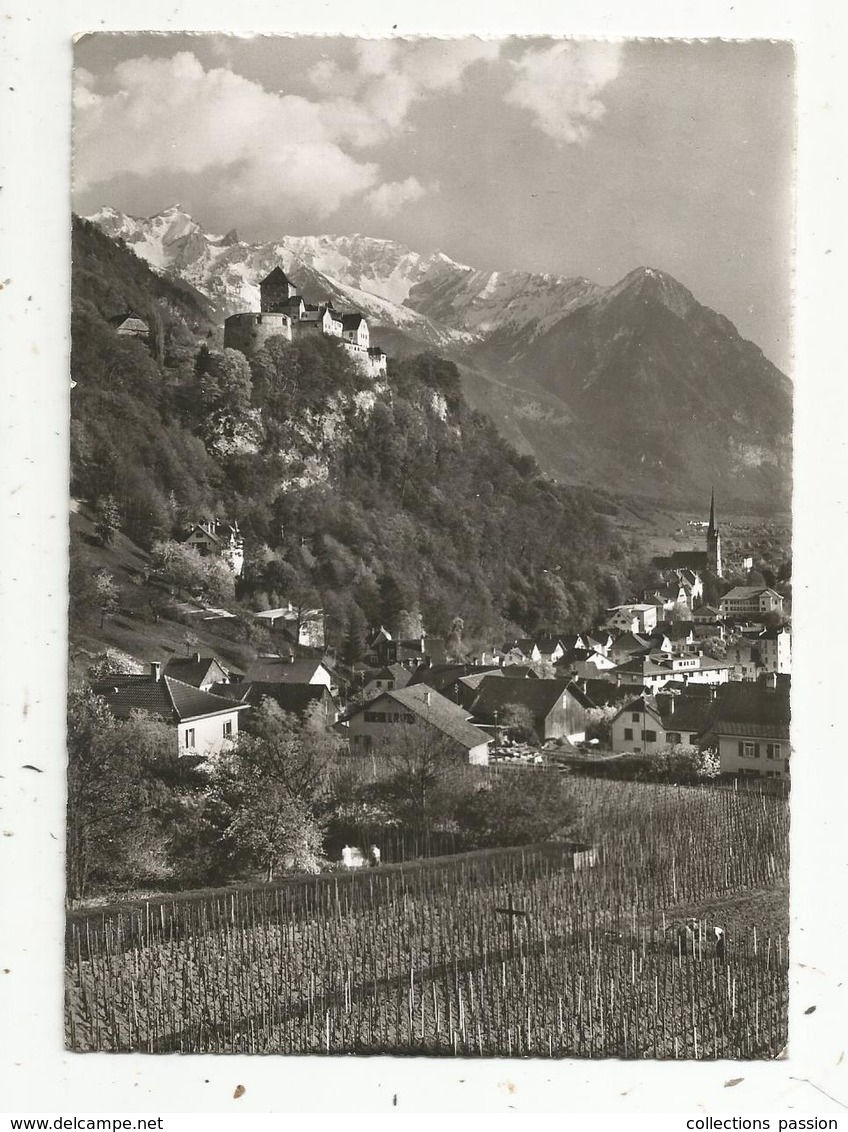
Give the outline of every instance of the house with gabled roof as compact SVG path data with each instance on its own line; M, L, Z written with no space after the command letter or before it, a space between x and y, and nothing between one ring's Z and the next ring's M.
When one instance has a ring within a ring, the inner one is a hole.
M654 604L644 603L632 603L613 607L607 610L607 624L609 628L624 632L648 634L655 628L657 621L657 606Z
M747 618L756 619L766 614L774 613L783 614L783 597L774 590L766 586L736 586L722 596L720 603L720 609L722 617L738 619Z
M789 779L791 707L789 678L770 674L755 682L747 681L734 683L721 690L716 702L716 713L710 729L710 740L718 747L721 774L782 779Z
M291 684L255 681L221 684L213 686L212 693L242 704L257 708L266 699L273 700L285 713L295 715L303 720L312 719L328 729L332 728L338 718L338 707L329 689L323 684Z
M475 722L481 726L497 730L508 725L511 716L526 713L540 742L552 739L566 738L573 742L582 741L585 737L587 710L594 705L576 683L565 679L549 679L517 680L487 676L481 681L477 694L469 709Z
M708 733L716 712L716 700L707 697L680 695L648 695L642 694L625 703L610 723L611 747L617 753L653 754L665 747L679 745L699 745L704 735Z
M292 684L315 685L322 684L331 691L333 687L333 674L321 661L313 658L296 657L290 654L285 656L273 655L258 656L250 664L244 676L244 683L259 682L273 684Z
M471 723L469 713L423 683L385 692L369 703L350 712L339 721L348 737L351 755L363 754L382 748L399 750L408 746L432 747L470 764L487 765L491 736Z
M213 685L228 682L229 674L215 658L210 656L202 656L198 651L191 655L186 657L176 657L169 659L166 663L163 671L164 675L206 691L212 690Z
M382 692L404 687L409 683L413 675L406 666L399 664L394 664L367 671L364 675L363 693L366 698L370 699L378 695Z
M133 311L129 310L109 320L115 331L119 336L136 338L147 343L150 337L150 331L148 323Z
M621 633L615 638L606 655L617 664L621 664L634 657L648 654L653 648L653 642L648 635L641 635L627 631Z
M216 518L198 521L190 529L183 542L197 551L202 556L216 556L225 561L235 575L241 576L244 566L244 541L236 521L220 520Z
M110 677L93 685L93 689L103 700L112 715L119 719L127 719L134 711L142 711L173 726L175 747L178 754L195 754L214 757L238 736L239 714L247 710L247 705L237 703L162 674L160 664L153 663L149 674L121 679Z

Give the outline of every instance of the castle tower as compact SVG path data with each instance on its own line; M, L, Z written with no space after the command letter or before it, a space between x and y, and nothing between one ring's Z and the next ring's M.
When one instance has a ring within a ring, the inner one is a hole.
M707 533L707 568L717 577L722 577L721 540L720 533L715 521L714 489L711 494L710 518Z
M260 283L260 311L267 313L285 313L285 304L296 295L296 289L279 265L271 271Z

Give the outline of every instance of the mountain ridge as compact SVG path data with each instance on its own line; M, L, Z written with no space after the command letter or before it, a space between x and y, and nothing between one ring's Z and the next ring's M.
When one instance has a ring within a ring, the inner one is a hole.
M119 237L157 271L185 280L209 298L220 320L237 310L258 309L258 280L280 262L306 296L361 310L372 324L373 339L398 356L430 348L461 365L465 395L552 476L565 482L600 482L609 489L680 503L702 499L707 483L715 483L730 504L767 510L786 508L790 493L792 383L724 316L699 302L683 284L657 267L639 266L610 286L549 273L480 270L437 251L426 255L394 242L370 236L286 236L257 245L241 240L234 228L224 236L206 234L188 213L174 206L149 218L129 217L108 206L89 218L113 238Z

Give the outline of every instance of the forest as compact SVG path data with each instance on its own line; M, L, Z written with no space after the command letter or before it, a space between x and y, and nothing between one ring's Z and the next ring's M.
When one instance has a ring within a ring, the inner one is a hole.
M577 628L593 622L602 609L629 596L634 550L614 529L615 502L598 492L552 483L496 433L493 423L466 405L455 365L431 353L391 361L383 383L365 376L336 343L320 337L292 342L274 338L249 361L238 351L224 350L205 298L186 285L161 277L86 221L74 218L71 426L71 494L94 510L101 531L120 530L145 550L184 535L190 524L210 515L237 521L245 539L246 563L235 597L258 610L290 600L324 607L328 642L356 661L369 627L384 624L393 631L445 635L460 622L467 647L511 632ZM152 328L149 342L118 336L113 321L132 309Z

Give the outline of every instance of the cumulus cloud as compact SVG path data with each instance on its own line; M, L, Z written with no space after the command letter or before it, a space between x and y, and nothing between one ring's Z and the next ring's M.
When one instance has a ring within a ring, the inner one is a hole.
M587 139L594 124L602 118L606 109L599 96L606 86L617 77L621 69L623 50L622 45L614 43L564 41L546 49L529 49L512 65L516 79L505 95L505 101L530 111L537 128L560 143L579 143Z
M374 145L384 140L404 124L413 105L436 92L459 89L468 69L476 63L498 60L501 47L499 43L472 38L454 40L425 39L412 41L396 40L356 40L350 65L342 67L335 61L323 60L310 71L310 80L328 99L325 110L351 145L361 147Z
M79 190L121 174L183 173L196 175L214 171L219 180L218 191L231 190L237 196L270 192L286 198L294 208L309 207L314 213L329 214L348 198L370 189L378 180L379 166L350 156L340 145L344 131L318 103L301 97L269 93L263 87L222 67L206 70L191 52L181 52L168 59L141 57L119 63L101 87L88 72L78 73L75 94L75 182Z
M410 177L403 181L384 183L367 193L366 200L377 217L385 218L396 215L405 205L423 197L428 191L415 177ZM429 191L434 191L437 186L430 186Z

